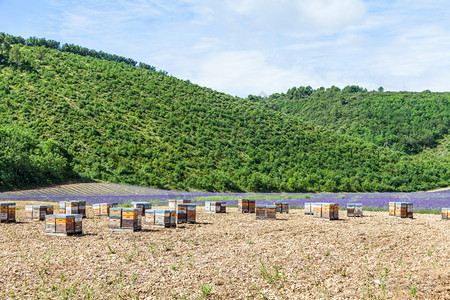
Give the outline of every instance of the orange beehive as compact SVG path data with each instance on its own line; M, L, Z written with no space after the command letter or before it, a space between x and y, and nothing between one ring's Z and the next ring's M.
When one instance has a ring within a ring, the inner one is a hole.
M238 202L238 211L242 213L248 213L249 211L249 200L247 199L239 199Z
M45 220L45 216L53 214L53 205L28 205L26 206L25 207L25 217L26 219L37 220Z
M413 218L413 203L407 202L396 202L395 207L395 215L396 217L405 218Z
M45 228L45 233L49 235L58 235L62 236L73 235L82 235L82 215L78 214L57 214L55 215L46 215L45 218L46 225Z
M335 220L339 219L339 205L336 203L322 203L321 214L322 212L322 218L330 220Z
M94 216L108 216L111 208L113 207L117 207L118 203L95 203L97 204L93 204L93 212Z
M14 203L0 203L0 222L2 223L15 222L15 216L16 204Z
M59 213L62 214L81 214L85 219L86 215L86 201L76 200L72 200L68 201L60 201L59 204Z
M442 208L442 219L446 219L446 220L450 219L450 208Z
M395 216L396 206L396 202L389 202L389 216L395 217L393 216Z

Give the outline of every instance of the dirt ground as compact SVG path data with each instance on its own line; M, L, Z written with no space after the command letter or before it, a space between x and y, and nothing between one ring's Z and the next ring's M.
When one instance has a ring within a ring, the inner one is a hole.
M227 208L227 214L205 214L202 207L198 207L196 224L183 225L176 228L146 228L142 233L109 232L106 218L92 218L92 208L88 207L88 218L83 220L83 237L48 236L44 234L44 221L24 221L24 206L32 202L17 202L17 224L0 224L0 299L234 299L450 299L450 221L442 220L440 215L416 214L414 219L389 218L387 212L366 212L364 218L347 218L345 212L340 212L341 221L329 221L302 214L303 210L292 210L289 214L277 215L278 220L255 220L255 214L239 214L236 207Z

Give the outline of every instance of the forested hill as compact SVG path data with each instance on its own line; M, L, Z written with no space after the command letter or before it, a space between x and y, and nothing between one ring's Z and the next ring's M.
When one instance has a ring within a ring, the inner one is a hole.
M303 123L295 116L269 109L259 101L237 98L180 80L130 60L72 45L66 52L57 44L46 44L46 40L12 40L10 36L0 35L0 186L2 190L61 182L83 178L119 183L184 190L235 191L400 191L425 190L449 185L450 176L447 157L438 160L425 156L413 158L391 148L377 146L373 143Z
M369 91L357 86L349 86L341 90L335 86L327 89L321 88L314 90L310 87L292 88L285 93L272 95L268 98L251 98L272 109L296 116L300 119L336 132L362 138L375 144L404 152L408 154L416 154L428 149L437 147L449 133L450 121L450 93L433 93L429 91L418 92L384 92L382 88L377 91Z

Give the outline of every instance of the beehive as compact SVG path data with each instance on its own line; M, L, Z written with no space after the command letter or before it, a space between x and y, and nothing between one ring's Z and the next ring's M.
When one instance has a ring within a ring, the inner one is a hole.
M145 211L152 208L152 204L148 202L131 202L131 204L133 208L137 208L141 210L142 217L143 216L145 216Z
M276 207L276 212L281 213L289 213L289 203L287 202L275 202L274 204Z
M187 223L187 205L190 205L188 204L183 204L177 203L175 207L176 207L177 223L179 224L183 223Z
M242 213L248 213L249 211L249 200L247 199L239 199L238 202L238 211Z
M182 200L176 199L170 199L172 200L168 200L169 209L172 210L176 210L176 206L179 204L190 204L191 202L191 200L183 199Z
M312 213L315 218L321 218L322 216L322 203L311 203L311 209Z
M153 226L172 227L176 227L176 212L175 210L163 209L147 209L145 213L145 224L148 225Z
M265 219L266 217L266 205L256 205L255 209L256 211L256 219Z
M137 231L141 230L142 226L142 217L140 209L134 208L125 208L113 207L110 208L109 221L109 229L113 231Z
M247 199L239 199L238 202L238 211L244 213L255 213L255 200Z
M95 203L97 204L93 204L93 212L94 216L108 216L111 208L113 207L117 207L118 205L118 203Z
M390 216L394 217L395 215L396 207L396 203L398 202L389 202L389 216Z
M26 219L37 220L45 220L45 216L48 215L52 215L53 213L53 205L26 205L25 208L25 217Z
M59 213L62 214L81 214L85 219L86 215L86 201L76 200L72 200L68 201L60 201L59 204Z
M450 219L450 208L442 208L442 219L446 219L446 220Z
M266 218L269 219L276 219L276 206L274 205L266 205Z
M396 217L405 218L413 218L413 203L409 202L396 202L395 207L395 215Z
M313 215L312 204L311 202L305 202L304 207L304 214Z
M82 218L83 218L81 214L57 214L55 215L45 215L45 222L46 224L45 229L45 233L51 235L59 235L63 236L72 235L82 235Z
M15 222L15 216L16 204L14 203L0 203L0 222L2 223Z
M338 220L339 218L339 205L336 203L322 203L321 206L322 206L321 210L322 218L330 220Z
M362 203L348 203L347 206L347 216L350 217L362 217Z
M196 223L196 205L194 204L186 204L187 208L187 223Z
M226 202L224 201L205 201L205 212L208 213L226 213Z

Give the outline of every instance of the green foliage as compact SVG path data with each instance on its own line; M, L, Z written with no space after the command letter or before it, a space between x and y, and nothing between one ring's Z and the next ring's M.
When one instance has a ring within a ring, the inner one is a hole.
M183 190L276 192L359 191L414 191L449 185L449 173L448 156L438 161L426 156L415 158L389 147L380 147L369 141L344 135L299 121L297 115L283 102L287 95L272 96L268 99L243 99L223 94L175 78L144 64L139 67L132 61L113 60L110 54L97 58L93 53L72 45L64 52L57 42L32 41L16 39L14 46L19 58L0 58L0 126L15 126L14 130L2 130L5 139L22 141L27 136L29 141L1 151L0 159L5 160L10 167L1 169L1 188L8 189L37 184L47 184L71 179L77 176L110 182ZM289 95L321 101L319 95L330 92L308 88L292 89ZM370 93L358 87L351 87L344 92L336 88L334 93L345 94L344 100ZM436 111L436 119L443 118L441 112ZM11 40L10 36L0 34L0 38ZM449 98L444 93L441 102ZM445 130L439 127L438 131L444 134ZM393 97L397 94L383 92ZM297 100L289 102L293 107Z

